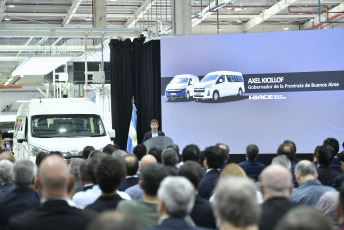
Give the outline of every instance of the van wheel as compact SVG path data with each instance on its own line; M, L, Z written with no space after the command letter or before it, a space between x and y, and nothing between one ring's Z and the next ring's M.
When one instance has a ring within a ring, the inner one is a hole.
M186 96L186 100L190 100L191 98L190 97L190 93L191 92L187 91Z
M238 92L238 96L242 96L243 94L243 92L241 88L240 88Z
M214 91L213 94L212 101L214 102L219 100L220 96L218 91Z

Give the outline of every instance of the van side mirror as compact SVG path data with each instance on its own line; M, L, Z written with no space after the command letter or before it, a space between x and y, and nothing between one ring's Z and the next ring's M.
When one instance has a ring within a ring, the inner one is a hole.
M17 142L19 143L23 143L23 142L28 140L25 138L25 134L24 131L18 131L17 136Z
M109 128L108 133L110 137L111 138L115 138L116 137L116 133L114 129L110 129Z

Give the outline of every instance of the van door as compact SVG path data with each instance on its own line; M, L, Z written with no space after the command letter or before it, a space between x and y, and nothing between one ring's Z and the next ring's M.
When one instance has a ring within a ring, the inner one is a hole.
M225 75L220 75L217 80L216 82L216 86L215 88L219 91L220 97L227 96L228 94L228 83L225 78Z

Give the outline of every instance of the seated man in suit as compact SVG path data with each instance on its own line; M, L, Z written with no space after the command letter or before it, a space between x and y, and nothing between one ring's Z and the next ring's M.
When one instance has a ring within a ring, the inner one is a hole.
M101 194L94 203L89 205L84 209L89 209L100 213L101 212L109 210L115 210L118 203L122 200L121 196L117 194L117 189L120 185L126 174L126 169L122 159L114 158L109 156L102 158L96 168L95 175L99 186L101 190Z
M137 172L139 168L139 162L137 157L133 154L129 154L124 157L124 160L126 168L126 177L122 182L118 190L123 191L127 190L126 189L135 185L138 184L139 179L137 175Z
M255 180L257 180L260 174L263 170L265 167L265 165L260 163L256 160L258 156L259 152L259 150L258 146L254 144L251 144L246 147L246 158L247 160L238 164L242 169L246 172L247 176Z
M88 227L87 230L139 230L139 229L136 223L133 219L126 215L119 213L115 211L106 211L98 216L96 219L94 219Z
M260 189L263 196L264 202L261 206L262 212L259 224L259 230L272 230L281 217L282 217L291 209L297 205L289 201L289 199L292 189L293 189L292 178L290 170L285 167L281 165L271 165L264 169L260 176Z
M185 177L192 183L195 189L195 203L190 215L193 221L195 222L196 226L208 228L212 229L216 229L216 224L211 205L209 201L200 197L198 194L198 188L203 176L203 172L202 168L198 162L192 161L187 161L180 167L178 171L178 175Z
M318 148L317 155L318 165L317 169L318 177L318 179L323 185L332 186L334 178L341 174L338 173L338 172L331 169L330 166L332 159L332 158L335 154L335 151L332 146L328 145L323 145Z
M29 230L33 229L38 230L44 230L48 229L53 230L81 230L85 229L89 222L96 216L95 212L87 210L81 210L75 207L72 207L68 204L67 197L68 186L73 183L73 177L69 172L67 165L63 158L57 155L52 155L45 158L42 162L39 169L39 176L37 182L42 192L42 203L37 207L29 211L25 212L10 219L8 229L25 230L25 229Z
M199 188L199 195L203 198L209 200L209 199L218 180L221 172L221 168L224 164L225 159L224 152L222 149L216 146L212 146L207 148L207 149L203 151L204 155L204 159L203 163L206 170L206 174L203 177L201 184Z
M151 131L150 131L146 133L145 133L143 141L144 142L153 137L161 136L165 136L164 132L160 131L158 131L159 123L156 119L153 119L150 123Z
M228 177L230 178L221 179L218 184L215 190L215 198L213 204L214 213L217 217L219 228L223 230L238 229L245 230L254 229L258 229L258 225L260 214L260 210L259 205L257 201L256 191L256 187L252 180L242 177Z
M35 186L37 169L35 165L32 161L28 160L20 160L15 163L12 169L10 174L12 181L14 185L14 190L11 191L3 197L0 202L0 229L6 229L7 227L8 221L12 216L17 215L35 207L39 205L40 201L40 197L34 190Z
M194 192L194 188L190 181L184 177L176 176L169 176L162 181L159 188L158 193L158 212L160 217L159 224L147 229L150 230L177 229L192 230L199 230L204 228L190 226L184 219L191 211L194 204L195 199Z
M4 196L5 195L12 190L13 190L13 184L11 183L10 174L13 164L11 161L7 160L0 160L0 197Z

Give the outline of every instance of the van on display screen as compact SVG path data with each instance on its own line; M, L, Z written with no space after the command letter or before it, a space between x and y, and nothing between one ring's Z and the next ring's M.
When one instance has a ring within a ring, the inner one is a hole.
M276 153L278 146L285 140L293 140L297 146L297 153L310 153L328 137L335 137L341 144L344 140L344 62L342 54L344 53L344 29L330 29L328 30L302 31L225 35L216 35L168 38L161 39L161 76L162 118L163 130L181 149L190 144L196 144L202 149L220 142L229 145L232 154L243 154L248 144L256 144L262 153ZM187 80L178 84L171 80L178 75L198 76L197 80Z

